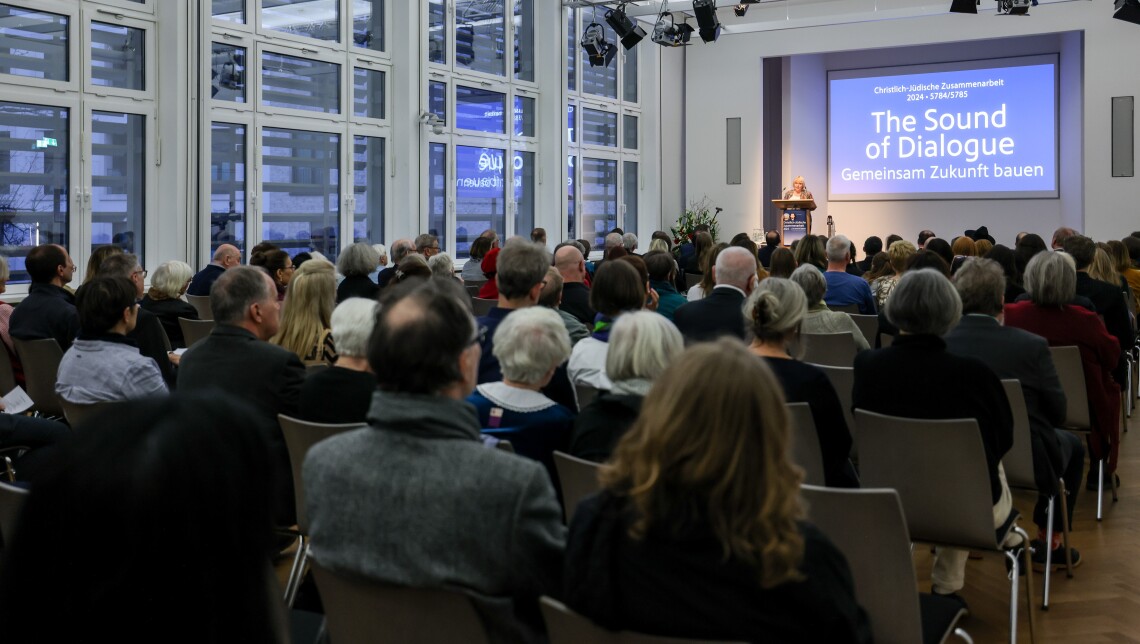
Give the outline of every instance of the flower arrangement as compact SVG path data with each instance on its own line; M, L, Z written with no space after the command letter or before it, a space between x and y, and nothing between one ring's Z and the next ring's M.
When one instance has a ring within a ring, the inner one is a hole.
M675 226L671 227L670 232L673 238L674 252L678 253L682 244L691 242L697 226L702 225L707 225L714 242L717 240L719 229L717 217L721 209L716 207L714 213L707 196L698 201L690 201L690 205L678 219Z

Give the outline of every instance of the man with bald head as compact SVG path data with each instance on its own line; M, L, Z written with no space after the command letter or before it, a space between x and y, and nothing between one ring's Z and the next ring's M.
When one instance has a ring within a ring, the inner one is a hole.
M563 285L562 302L560 306L561 311L569 313L589 328L593 328L595 312L589 305L589 287L584 283L587 273L584 256L575 244L563 244L555 250L554 261L554 266L562 277Z
M9 323L9 333L14 338L24 340L54 338L65 353L70 348L80 329L80 320L73 295L62 287L72 280L76 268L65 248L55 244L45 244L32 249L26 257L25 266L31 280L28 295L12 313Z
M228 269L241 264L241 253L238 248L230 244L222 244L215 251L212 262L194 276L187 290L187 295L208 296L213 283Z
M757 280L757 260L749 250L741 247L728 247L719 254L712 270L715 286L711 293L699 300L682 305L675 311L673 320L688 344L714 340L723 335L732 335L741 339L745 339L745 327L742 309L745 298L754 290Z
M394 278L400 262L407 256L416 252L416 247L414 242L409 239L397 239L392 245L390 250L392 257L392 265L380 271L377 277L377 283L382 288L388 285L389 281Z

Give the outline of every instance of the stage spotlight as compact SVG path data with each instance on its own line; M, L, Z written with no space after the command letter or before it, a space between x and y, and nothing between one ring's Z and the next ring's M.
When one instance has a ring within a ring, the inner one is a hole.
M741 17L745 16L748 9L748 5L742 2L738 4L734 7L734 12L736 16Z
M998 15L1028 15L1028 10L1031 5L1031 0L997 0L998 6Z
M630 49L633 47L645 37L646 33L643 28L638 25L628 17L624 11L624 4L615 9L609 10L605 14L605 20L614 31L625 49Z
M950 10L951 13L962 13L977 14L977 7L981 0L953 0Z
M652 41L660 45L668 47L674 47L686 45L690 40L694 28L686 23L676 25L672 13L665 12L659 15L651 37Z
M721 25L716 13L716 0L693 0L693 10L698 23L698 31L703 41L707 43L716 41L720 35Z
M1140 24L1140 0L1116 0L1115 7L1114 18L1136 24Z
M587 26L583 33L580 45L587 54L591 66L609 66L616 54L616 46L606 41L603 26L595 22Z

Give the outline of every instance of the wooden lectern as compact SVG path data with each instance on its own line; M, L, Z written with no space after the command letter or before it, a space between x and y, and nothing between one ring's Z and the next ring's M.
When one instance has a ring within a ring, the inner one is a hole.
M780 212L780 234L782 243L786 248L791 242L802 238L811 232L811 211L817 208L814 199L773 199L772 203Z

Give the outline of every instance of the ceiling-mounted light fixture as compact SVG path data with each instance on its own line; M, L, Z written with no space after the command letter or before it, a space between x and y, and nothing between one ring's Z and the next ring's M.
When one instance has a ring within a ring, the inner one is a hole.
M1036 6L1036 0L997 0L998 6L997 15L1028 15L1028 10L1031 5Z
M962 13L977 14L977 7L981 0L953 0L950 10L951 13Z
M716 13L716 0L693 0L693 10L698 23L698 31L703 41L707 43L716 41L720 35L721 25Z
M624 48L628 50L632 48L646 36L645 30L628 17L624 11L625 3L622 3L615 9L608 10L605 14L605 20L614 31Z
M1116 0L1115 7L1114 18L1136 24L1140 24L1140 0Z
M580 44L588 56L591 66L609 66L616 54L616 46L605 39L604 27L598 23L594 22L585 27Z
M672 13L668 12L668 0L663 0L661 7L661 11L656 22L651 39L656 43L663 46L672 47L688 45L694 28L686 23L676 24Z

